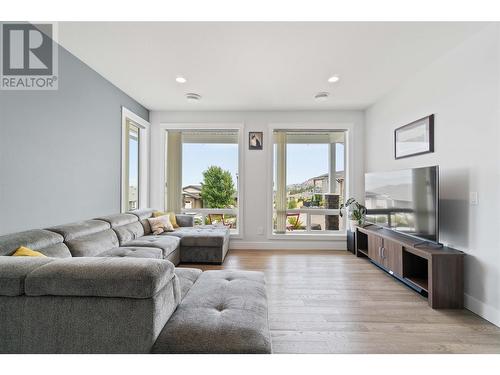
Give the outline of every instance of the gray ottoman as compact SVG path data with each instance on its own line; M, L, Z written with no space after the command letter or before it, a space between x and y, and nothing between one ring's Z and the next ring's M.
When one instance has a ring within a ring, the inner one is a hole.
M173 232L168 232L166 235L180 237L180 261L184 263L209 263L222 264L228 251L229 245L230 231L227 227L219 225L205 225L193 227L182 227L177 229Z
M265 282L263 273L251 271L237 271L220 270L216 271L206 271L201 274L181 302L159 335L153 347L152 353L256 353L271 353L271 341L268 323L268 314Z

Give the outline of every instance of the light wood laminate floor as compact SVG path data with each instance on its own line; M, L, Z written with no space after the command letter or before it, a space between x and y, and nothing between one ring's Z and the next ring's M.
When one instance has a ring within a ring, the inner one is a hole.
M269 305L269 319L274 353L500 353L500 329L492 324L467 310L433 310L427 304L427 300L362 258L358 258L346 251L297 251L277 250L271 251L231 250L223 265L181 265L203 269L234 269L263 271L266 276Z

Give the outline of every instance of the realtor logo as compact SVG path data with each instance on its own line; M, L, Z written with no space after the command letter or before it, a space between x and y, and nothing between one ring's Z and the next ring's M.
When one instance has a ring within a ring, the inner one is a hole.
M58 60L57 55L58 46L55 40L55 25L48 23L33 24L25 23L2 23L0 30L0 39L2 43L0 63L0 89L5 90L56 90L58 87L57 64Z

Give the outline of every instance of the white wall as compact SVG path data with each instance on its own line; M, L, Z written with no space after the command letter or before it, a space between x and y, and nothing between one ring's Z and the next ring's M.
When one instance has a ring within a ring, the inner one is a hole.
M318 111L270 112L151 112L152 135L151 152L152 157L151 164L151 206L156 207L163 207L163 189L164 183L161 162L162 157L160 123L244 123L245 141L243 146L244 168L240 173L243 178L243 196L241 200L243 207L243 225L242 238L231 240L231 248L286 249L306 248L311 249L346 249L345 236L327 240L290 241L278 240L270 240L266 223L268 212L267 202L271 184L267 171L268 163L272 145L267 132L271 123L308 123L311 128L315 128L315 124L337 124L342 128L348 129L352 140L349 155L352 166L351 193L359 198L363 196L363 155L362 151L364 115L362 111ZM260 151L249 151L247 141L248 131L264 131L264 149ZM259 227L264 227L264 234L258 234Z
M365 163L367 172L439 164L441 174L440 237L441 241L466 252L465 271L465 300L467 308L500 326L500 272L499 219L500 197L499 174L500 170L499 137L500 82L499 77L500 59L499 29L497 25L489 26L473 36L376 103L366 111L366 144ZM393 132L395 128L432 113L435 114L435 153L398 160L393 159ZM471 191L479 193L479 203L476 207L469 204L468 198Z

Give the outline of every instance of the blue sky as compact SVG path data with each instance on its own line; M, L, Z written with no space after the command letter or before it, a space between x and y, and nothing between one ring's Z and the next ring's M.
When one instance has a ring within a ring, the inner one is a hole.
M129 139L129 186L138 186L138 141L133 139Z
M236 185L236 175L238 168L238 145L234 144L183 144L183 158L182 185L200 184L202 180L202 172L212 165L219 166L226 170L229 170ZM300 183L308 179L328 172L328 145L324 144L289 144L287 150L287 184ZM343 170L343 146L337 146L337 170Z
M287 144L287 185L292 184L301 183L310 178L318 176L323 174L328 173L328 144ZM343 146L338 144L337 149L336 166L338 171L343 169Z
M225 170L229 170L236 187L236 174L238 170L238 144L183 144L182 177L182 186L201 183L203 178L202 172L212 165L218 166Z

